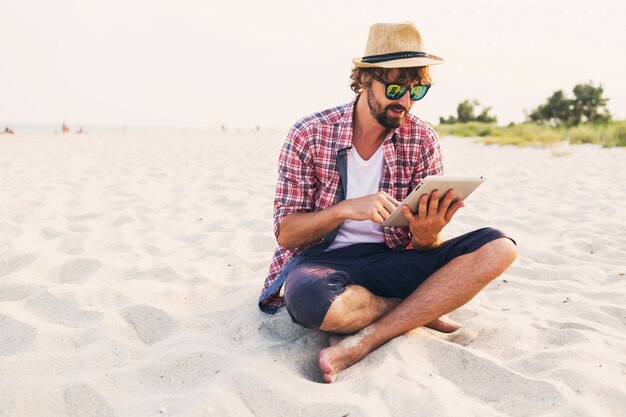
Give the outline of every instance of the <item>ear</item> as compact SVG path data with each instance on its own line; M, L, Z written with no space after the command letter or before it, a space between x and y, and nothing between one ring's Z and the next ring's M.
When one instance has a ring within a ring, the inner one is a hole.
M371 77L369 80L365 81L361 84L362 93L364 93L369 92L369 91L371 88L373 81L373 80Z

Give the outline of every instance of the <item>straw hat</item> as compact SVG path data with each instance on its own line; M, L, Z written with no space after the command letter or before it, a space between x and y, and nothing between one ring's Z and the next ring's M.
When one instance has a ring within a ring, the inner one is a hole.
M371 26L365 50L364 56L360 58L355 58L351 60L357 68L377 67L384 68L398 68L426 66L440 64L444 62L443 58L426 53L422 37L413 23L407 22L398 24L376 23Z

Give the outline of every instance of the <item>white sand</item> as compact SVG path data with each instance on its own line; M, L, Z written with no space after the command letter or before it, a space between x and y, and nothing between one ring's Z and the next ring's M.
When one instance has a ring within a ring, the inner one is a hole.
M520 256L510 270L467 305L450 315L466 326L451 336L420 328L389 343L341 374L333 385L323 384L316 353L328 343L326 335L294 326L283 309L276 317L262 314L255 305L273 249L272 212L276 160L283 138L282 133L102 137L97 135L0 136L0 416L411 416L625 416L626 412L626 149L606 149L590 146L573 146L569 155L554 157L548 150L476 145L467 140L444 139L447 174L481 174L489 177L446 230L450 236L488 225L499 227L518 240Z

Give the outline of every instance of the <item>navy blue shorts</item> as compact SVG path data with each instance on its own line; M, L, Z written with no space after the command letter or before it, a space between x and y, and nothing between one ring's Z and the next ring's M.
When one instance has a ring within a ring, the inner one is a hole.
M491 228L483 228L446 241L437 248L425 251L407 250L393 250L381 243L368 243L356 244L339 249L306 256L287 276L284 292L287 309L293 321L307 328L317 328L321 325L330 306L337 296L345 291L347 285L361 285L377 296L388 298L406 298L433 273L456 257L473 252L489 242L499 238L507 237L501 231Z

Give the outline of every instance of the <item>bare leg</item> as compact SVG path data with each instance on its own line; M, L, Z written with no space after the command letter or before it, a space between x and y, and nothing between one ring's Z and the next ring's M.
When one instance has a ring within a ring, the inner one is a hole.
M456 258L433 274L406 299L375 322L337 344L324 349L319 353L319 364L327 382L331 382L339 371L352 365L364 358L370 352L388 341L413 329L428 324L437 324L437 319L470 301L485 285L505 271L517 256L516 246L507 238L501 238L488 243L476 251Z
M337 344L347 336L375 322L401 303L403 299L395 298L386 298L376 296L361 286L354 285L348 287L332 304L320 328L322 330L330 332L329 341L330 346ZM446 318L441 317L423 325L440 332L449 333L456 331L462 325Z
M385 298L376 296L362 286L355 285L351 285L346 287L345 291L334 300L325 317L323 322L320 327L320 330L329 331L336 333L349 334L353 333L375 322L399 304L403 300L395 298Z

